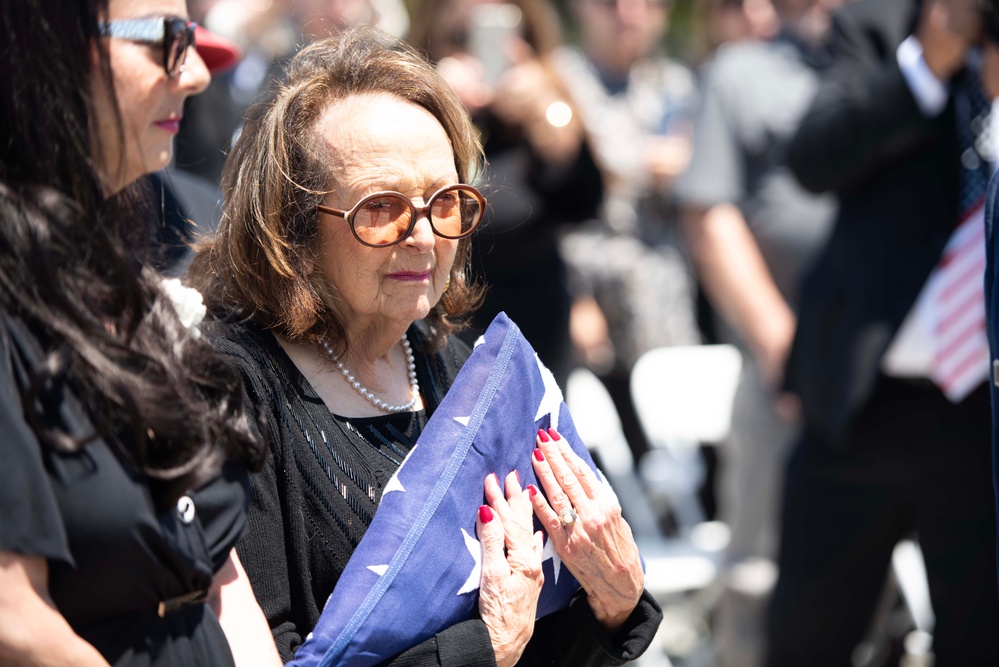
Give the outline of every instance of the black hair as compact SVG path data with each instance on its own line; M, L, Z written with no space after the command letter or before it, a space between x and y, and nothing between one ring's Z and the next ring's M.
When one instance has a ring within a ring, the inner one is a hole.
M99 165L105 162L96 143L91 93L94 77L112 81L106 40L99 37L99 22L107 13L109 0L12 0L0 2L0 146L0 309L23 320L45 346L45 360L32 369L32 380L20 388L26 418L42 444L64 450L78 449L99 435L118 449L130 465L150 477L157 504L164 507L214 476L227 459L244 459L252 469L260 465L264 455L247 422L238 374L222 360L209 343L186 329L159 284L160 276L147 265L141 250L147 230L133 221L148 218L137 209L147 193L137 184L107 198ZM81 401L97 432L81 438L39 411L44 395L66 384ZM119 139L125 139L121 118L115 118Z

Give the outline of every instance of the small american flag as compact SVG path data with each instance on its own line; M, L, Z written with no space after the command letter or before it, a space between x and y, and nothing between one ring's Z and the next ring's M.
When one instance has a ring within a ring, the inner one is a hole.
M377 664L416 645L453 624L473 617L477 609L482 551L475 532L476 510L484 501L483 483L487 475L495 472L500 480L516 468L523 485L538 484L531 462L538 428L555 427L585 461L595 466L574 427L555 380L513 322L502 312L488 328L406 459L385 487L375 518L344 571L315 628L290 664L299 667L347 665L360 667ZM566 606L580 585L560 562L546 536L543 567L545 579L538 606L539 618Z

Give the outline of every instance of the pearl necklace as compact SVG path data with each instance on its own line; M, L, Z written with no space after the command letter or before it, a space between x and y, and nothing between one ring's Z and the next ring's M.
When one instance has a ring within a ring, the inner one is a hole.
M378 409L388 413L396 413L408 411L412 411L415 406L419 396L419 386L416 373L415 358L410 344L405 334L401 340L405 350L408 366L408 376L411 388L411 399L407 403L399 405L390 405L378 398L358 381L336 356L327 340L322 340L322 346L326 354L336 365L347 382L365 398L371 402Z

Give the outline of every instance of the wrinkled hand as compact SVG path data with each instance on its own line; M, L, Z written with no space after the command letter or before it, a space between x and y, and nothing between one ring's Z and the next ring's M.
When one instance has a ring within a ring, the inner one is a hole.
M482 576L480 586L479 608L481 617L487 627L496 658L498 667L510 667L518 661L533 633L538 601L543 583L541 561L543 541L541 532L534 533L531 501L526 490L522 490L516 472L511 472L505 480L506 498L500 488L496 475L490 475L485 482L485 492L488 505L481 506L478 513L477 532L482 548Z
M588 595L588 601L598 621L611 632L620 627L636 607L644 589L644 576L637 546L628 525L622 517L620 504L612 489L597 479L596 475L554 429L538 432L537 445L533 459L534 469L547 495L547 499L540 493L532 493L534 510L545 528L557 554L579 582ZM562 525L559 515L573 508L577 515L575 522L567 526Z

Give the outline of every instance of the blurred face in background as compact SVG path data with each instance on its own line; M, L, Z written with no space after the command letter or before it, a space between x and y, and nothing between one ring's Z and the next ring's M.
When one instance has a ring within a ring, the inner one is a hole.
M526 17L518 4L494 0L444 0L440 3L428 2L434 13L426 27L425 43L431 60L437 62L437 70L457 94L467 110L473 114L495 102L496 88L511 70L517 70L516 64L528 59L531 48L524 40ZM499 15L508 16L511 10L516 18L513 22L501 28L492 23Z
M293 0L292 9L296 21L301 28L302 34L306 42L310 42L337 34L349 26L362 24L375 25L379 17L370 0Z
M436 60L470 53L471 33L473 29L472 25L472 17L475 7L488 4L495 5L502 4L503 0L449 0L439 5L439 15L436 19L430 35L429 49L431 57Z
M669 11L667 0L575 0L573 5L583 38L583 44L588 54L603 67L622 74L628 71L635 61L650 54L655 49L668 27Z
M843 4L845 0L773 0L773 4L783 24L799 36L814 42L821 42L825 37L831 23L831 14Z

